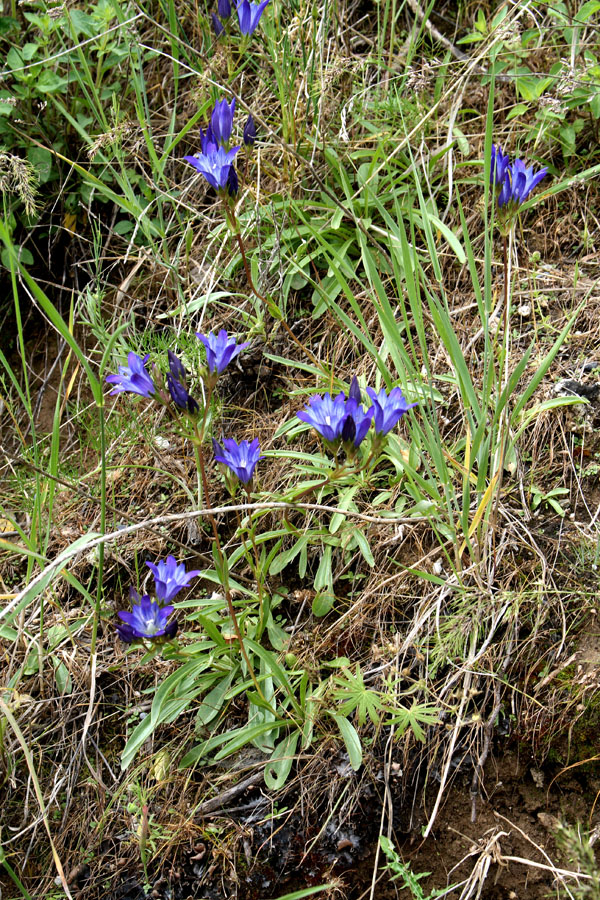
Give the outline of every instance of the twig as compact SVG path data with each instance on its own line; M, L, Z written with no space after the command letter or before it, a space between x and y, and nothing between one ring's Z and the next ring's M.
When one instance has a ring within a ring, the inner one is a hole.
M261 782L264 776L264 767L259 770L218 795L202 803L195 811L195 816L204 816L219 809L232 799L244 792L249 788Z
M0 620L6 617L23 599L26 593L45 579L50 578L52 569L58 570L80 553L86 553L100 545L143 530L153 526L164 525L196 518L239 511L248 512L255 510L263 510L270 511L291 509L317 511L334 514L338 513L351 518L383 526L399 524L416 524L427 521L426 517L393 517L388 518L375 516L314 503L256 502L198 510L156 517L94 538L73 550L71 546L61 553L30 581L26 587L13 598L7 606L0 610ZM0 546L6 547L9 542L3 542L0 537Z

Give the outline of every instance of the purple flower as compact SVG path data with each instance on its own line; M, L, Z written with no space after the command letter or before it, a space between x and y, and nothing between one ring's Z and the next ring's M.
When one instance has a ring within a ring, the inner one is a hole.
M218 14L222 19L226 19L230 17L232 12L230 0L218 0Z
M245 124L243 131L243 142L245 146L250 146L254 144L256 140L256 129L254 120L252 115L250 113Z
M237 173L234 165L232 164L230 167L226 185L228 193L230 197L235 198L237 195L239 189L239 185Z
M217 38L223 33L224 29L223 25L216 14L217 13L211 12L211 19L214 33Z
M249 36L254 32L258 25L263 12L269 1L270 0L263 0L259 3L254 3L249 0L239 0L237 7L237 11L240 29L243 35Z
M250 443L243 439L239 445L232 439L225 439L222 448L217 441L213 439L213 447L216 461L227 466L245 486L252 480L257 462L263 458L260 454L259 440L256 438Z
M383 387L377 394L373 388L367 388L367 392L373 402L375 433L379 436L385 436L397 423L402 416L411 408L417 405L417 403L409 404L403 394L401 388L395 387L390 392L389 397Z
M211 117L210 125L217 144L226 145L230 139L233 123L236 99L234 98L230 104L224 99L215 103Z
M119 611L118 615L124 624L116 626L119 636L124 642L129 643L137 639L148 639L153 640L160 637L173 638L177 631L177 621L167 624L167 620L174 610L172 606L161 607L157 602L151 600L147 594L140 597L132 587L129 594L132 601L132 612Z
M231 361L237 355L251 343L249 342L237 345L234 338L229 338L226 331L222 328L216 337L212 332L205 335L198 333L196 335L206 348L207 366L210 373L214 375L220 375Z
M119 373L106 376L106 382L115 385L114 389L110 391L111 395L121 392L130 392L138 394L150 399L156 392L156 388L150 375L145 366L150 355L146 355L143 359L133 352L128 352L128 366L119 365Z
M356 449L365 437L369 429L374 413L374 408L372 405L366 412L360 403L353 397L349 397L345 405L345 418L343 419L340 433L343 443L351 442Z
M325 440L332 442L340 437L346 413L346 397L342 391L333 399L327 391L324 396L318 395L311 397L306 408L297 413L298 418L312 426Z
M199 173L203 175L210 185L216 190L226 190L228 185L228 180L230 176L230 171L233 160L240 148L240 145L227 151L222 146L212 152L207 152L197 156L185 156L184 160L191 164Z
M201 147L201 153L205 155L209 155L218 151L218 145L213 133L211 124L210 123L205 134L201 127L199 127Z
M156 595L159 600L167 602L171 601L183 587L187 587L193 578L200 574L200 570L194 570L187 572L183 563L178 564L174 557L169 555L166 560L161 561L157 564L146 562L146 565L151 569L155 581Z
M181 362L171 350L168 350L169 365L170 370L166 377L167 386L171 397L176 406L181 409L191 413L195 413L199 411L199 406L195 399L191 397L187 389L185 368Z
M509 165L509 154L503 154L500 146L492 145L491 156L490 183L493 187L500 187L503 183L505 174Z
M544 167L534 173L533 166L526 167L522 160L516 159L514 163L508 166L505 172L500 193L498 197L498 204L500 208L507 206L516 208L522 204L547 173L548 169Z

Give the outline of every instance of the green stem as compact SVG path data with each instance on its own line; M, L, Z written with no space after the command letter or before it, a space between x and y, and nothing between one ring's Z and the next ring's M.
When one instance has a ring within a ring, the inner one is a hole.
M249 673L257 692L263 701L267 703L255 674L246 650L232 600L225 557L221 545L215 517L210 513L208 517L212 527L215 545L221 561L224 581L223 588L229 613L240 649ZM205 506L207 510L211 509L211 502L200 435L201 434L196 427L196 436L195 445L197 449L197 458L204 492ZM202 420L204 425L206 417Z
M104 536L106 529L106 442L104 412L104 405L98 405L98 412L100 439L100 533ZM100 609L103 591L104 544L102 542L98 547L98 568L96 598L92 628L90 654L91 661L95 659L97 640L98 627L100 616Z
M499 397L509 382L510 328L511 278L511 262L514 225L507 235L503 235L504 302L502 348L500 363L504 368L504 375L500 378ZM492 518L492 535L494 542L494 557L495 555L495 539L500 499L503 483L503 474L509 433L509 398L507 398L499 420L499 449L497 471L498 475L495 491L495 500Z
M248 531L253 550L254 558L254 573L257 585L259 604L260 616L256 639L259 641L263 633L266 626L265 615L264 586L260 567L258 547L256 541L253 527L249 527ZM248 503L251 502L250 490L245 486ZM244 541L243 534L242 541Z

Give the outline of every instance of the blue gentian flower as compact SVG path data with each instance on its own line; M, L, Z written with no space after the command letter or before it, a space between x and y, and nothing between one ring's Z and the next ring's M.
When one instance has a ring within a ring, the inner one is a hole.
M159 600L166 602L171 601L182 588L187 587L193 578L200 574L200 570L192 570L186 573L185 564L178 564L176 560L173 556L169 555L166 560L159 561L157 565L148 561L146 564L151 570L155 581L156 595Z
M237 5L237 10L240 29L243 35L250 36L256 30L263 12L269 1L270 0L263 0L259 3L254 3L249 0L240 0Z
M366 412L360 403L353 397L349 397L345 405L345 417L342 422L341 430L339 435L344 443L351 442L356 449L359 446L367 433L374 415L374 408L372 405Z
M341 436L341 432L346 414L346 397L342 391L333 399L327 391L324 396L316 395L310 398L306 408L297 413L297 417L310 425L326 440L332 442L336 440Z
M522 204L547 173L547 166L535 172L533 166L526 167L522 160L516 159L514 163L507 167L501 189L498 198L498 204L500 208L507 206L516 208Z
M248 118L245 124L243 131L243 142L245 146L250 146L254 144L256 140L256 129L254 120L252 114L249 114Z
M256 438L250 443L243 439L239 445L232 439L224 439L224 448L213 438L213 447L216 461L227 466L245 486L252 480L257 461L264 458L260 454L259 440Z
M500 146L492 145L491 156L490 183L493 187L501 187L503 183L505 174L509 165L509 154L503 154Z
M223 33L224 27L215 12L211 12L211 19L214 33L217 38Z
M228 193L230 197L234 198L238 195L239 187L238 176L234 165L232 164L230 167L226 185Z
M242 344L238 345L233 337L229 338L226 331L222 328L216 337L212 332L205 335L198 333L196 335L206 348L207 366L210 373L214 375L220 375L231 361L236 356L244 349L249 346L250 342L246 342Z
M211 117L210 125L217 144L226 145L230 139L233 123L236 99L234 98L230 104L224 99L215 103Z
M417 405L416 403L409 404L403 394L401 388L396 387L391 390L389 396L383 388L377 393L373 388L367 388L367 392L373 402L375 432L377 436L385 436L397 423L402 416L411 408Z
M226 19L230 17L232 12L230 0L218 0L218 14L222 19Z
M199 411L199 406L195 399L191 397L187 389L185 368L176 355L170 350L168 350L169 365L170 370L166 377L167 386L171 397L176 406L181 409L191 413L195 413Z
M161 637L173 638L177 631L177 621L167 624L167 620L174 610L173 606L162 607L156 602L151 600L147 594L140 597L132 587L129 594L132 601L132 612L119 611L118 615L124 624L116 625L119 636L124 642L129 643L137 639L146 639L153 640Z
M150 399L156 392L156 388L150 375L145 366L150 354L147 354L143 359L133 352L128 352L128 366L119 366L118 374L111 374L106 377L106 382L116 386L110 392L111 396L120 392L130 392L138 394Z
M206 134L201 127L199 128L200 136L201 150L202 154L209 155L218 151L218 145L213 133L211 124L209 123Z
M210 185L216 190L226 190L228 185L228 180L230 176L230 171L233 160L240 148L240 145L227 151L221 146L216 151L208 153L203 153L198 156L185 156L184 160L191 164L199 173L203 175Z

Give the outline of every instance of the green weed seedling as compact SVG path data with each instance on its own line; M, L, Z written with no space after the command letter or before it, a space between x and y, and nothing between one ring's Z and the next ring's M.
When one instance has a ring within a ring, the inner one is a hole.
M532 484L531 491L531 509L534 511L544 505L548 506L552 509L562 518L567 514L563 508L558 498L563 497L568 497L570 492L567 488L559 487L546 491Z
M421 879L428 877L432 873L426 872L417 874L413 872L409 863L403 863L391 840L384 835L380 835L379 844L387 859L387 863L384 868L390 875L390 881L402 879L401 889L407 889L414 900L434 900L445 895L453 889L452 887L442 890L435 889L426 897L419 883Z

